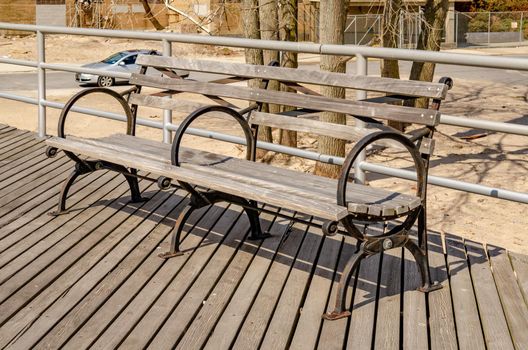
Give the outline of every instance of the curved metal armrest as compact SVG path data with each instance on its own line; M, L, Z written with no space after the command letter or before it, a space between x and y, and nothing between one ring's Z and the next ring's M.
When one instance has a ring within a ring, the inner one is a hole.
M187 129L193 121L204 114L211 112L223 112L233 117L239 124L242 128L244 132L246 140L246 159L254 161L255 139L251 131L250 126L241 114L231 108L223 106L207 106L200 108L188 115L178 128L175 134L171 151L171 161L172 165L179 166L180 164L179 153L181 140Z
M78 100L92 93L101 93L109 95L117 100L123 108L125 112L127 120L127 135L134 135L136 122L135 118L127 102L122 95L112 89L98 87L83 90L75 94L66 103L61 112L58 123L58 132L57 130L58 137L66 138L65 131L65 124L68 114ZM68 151L63 151L69 158L78 163L84 163L76 155ZM58 150L52 147L46 150L46 154L50 157L55 156Z
M417 175L417 191L416 196L424 200L426 191L426 173L425 166L418 150L417 146L402 134L390 131L383 131L370 134L366 136L358 142L355 145L346 157L342 167L341 173L338 181L337 192L337 204L343 206L347 205L346 197L348 180L355 161L361 152L367 148L371 144L382 139L389 139L400 143L406 148L413 158Z

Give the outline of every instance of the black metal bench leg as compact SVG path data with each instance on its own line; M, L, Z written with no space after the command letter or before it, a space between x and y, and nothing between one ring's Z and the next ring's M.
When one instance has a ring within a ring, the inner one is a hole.
M135 169L128 170L124 167L118 166L120 168L120 172L124 175L128 183L131 193L131 203L138 203L147 201L150 198L142 197L141 194L137 178L135 175L137 175L137 170ZM131 174L129 175L126 174Z
M166 259L178 256L183 255L183 253L180 249L180 245L181 235L186 222L194 210L198 208L192 205L187 205L184 209L180 214L174 227L172 232L170 249L168 252L160 253L158 256L161 258Z
M83 167L76 165L74 170L70 174L63 184L61 190L59 197L58 206L56 211L49 212L48 214L52 216L56 216L70 212L66 209L66 202L69 190L77 178L81 175L87 174L90 170L83 169Z
M268 232L262 232L258 211L255 209L251 209L257 207L257 203L254 201L247 201L248 206L244 207L245 212L249 220L250 224L251 233L248 239L251 240L259 240L271 237L271 234Z
M352 255L345 266L345 267L340 278L336 297L335 302L335 307L332 312L328 312L322 315L323 318L327 320L335 320L347 317L351 315L350 311L346 309L346 302L348 286L351 278L354 272L357 268L361 260L367 255L363 249L362 243L358 251Z
M427 253L420 249L413 241L409 240L405 243L405 247L410 251L414 258L418 266L421 277L422 285L417 289L422 292L429 292L443 288L442 285L437 281L431 284L428 259Z

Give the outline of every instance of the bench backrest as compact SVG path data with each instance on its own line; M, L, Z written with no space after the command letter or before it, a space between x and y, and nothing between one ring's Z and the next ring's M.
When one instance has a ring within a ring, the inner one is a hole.
M415 108L404 105L405 100L423 97L439 102L445 98L448 88L447 84L404 80L367 76L359 76L343 73L335 73L312 70L267 66L145 55L139 55L136 63L144 67L153 67L162 72L164 76L133 74L130 83L137 85L160 89L161 91L151 95L136 93L131 94L129 103L136 105L176 110L189 113L207 104L177 98L177 93L193 93L208 97L216 104L242 109L225 99L247 101L260 104L264 103L294 107L303 111L287 112L281 115L254 111L249 115L248 121L252 124L274 127L293 131L306 132L352 141L383 127L376 123L375 130L360 129L350 125L338 125L311 119L305 117L321 111L337 112L371 121L375 119L390 120L433 127L438 124L440 115L436 109ZM347 89L373 91L391 96L363 101L358 101L325 97L313 90L313 86L335 86ZM228 76L206 82L180 78L170 73L175 69L217 74ZM245 84L228 84L257 78L264 81L276 80L289 87L291 91L277 91L256 87L249 87ZM167 95L173 96L170 100Z

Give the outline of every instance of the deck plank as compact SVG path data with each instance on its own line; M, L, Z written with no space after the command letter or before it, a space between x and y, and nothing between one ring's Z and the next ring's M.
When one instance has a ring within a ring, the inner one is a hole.
M451 294L447 271L445 256L441 234L429 232L428 237L429 260L432 280L442 283L442 289L427 294L430 315L429 320L430 328L431 349L457 349L457 339L454 315L451 300Z
M326 237L314 224L296 223L292 235L280 246L287 221L272 214L261 214L264 224L270 226L275 237L259 242L245 240L249 226L239 207L222 204L196 211L187 223L181 247L187 252L183 256L166 261L158 258L156 253L166 249L172 224L189 199L183 191L160 192L152 182L140 180L140 189L152 200L141 204L129 204L129 187L120 174L101 171L80 178L72 188L67 204L75 209L68 214L56 217L46 215L57 203L59 187L74 165L61 153L53 159L46 158L44 143L35 134L0 125L0 347L21 348L112 348L165 347L222 349L231 347L276 349L289 348L428 348L442 348L509 349L527 347L528 309L528 258L524 255L463 239L451 233L444 238L433 231L429 237L429 252L433 279L441 281L445 288L426 295L414 290L421 282L415 262L409 252L398 249L365 259L360 266L358 279L349 286L352 311L351 318L334 322L322 321L321 314L332 307L336 279L355 241L342 236Z
M419 272L418 267L412 255L409 251L404 249L403 255L404 261L403 292L403 321L402 328L403 338L402 340L404 349L424 349L428 348L427 313L426 308L426 294L416 289L422 284Z
M483 333L481 327L479 314L467 263L467 259L463 240L453 235L449 234L445 238L448 263L448 270L450 278L450 286L452 294L453 307L456 323L459 346L460 349L466 349L473 350L486 348Z
M528 307L524 301L523 296L515 278L512 266L507 253L504 249L489 245L488 244L487 248L491 263L493 275L499 294L508 325L514 344L517 349L524 349L528 348Z
M261 345L261 349L281 349L288 348L290 339L293 335L293 330L302 310L301 306L304 300L308 288L308 284L315 265L315 260L322 245L322 236L320 230L312 225L307 228L306 236L301 247L292 270L289 275Z
M299 319L295 328L290 348L293 349L314 349L317 344L322 322L321 315L326 312L328 298L331 291L334 274L337 266L339 254L343 244L343 238L337 235L332 237L324 236L323 246L317 259L316 265L308 290L307 294L301 309Z
M104 305L100 308L87 320L85 324L68 339L66 346L72 348L88 348L108 328L115 322L126 322L126 314L138 320L141 315L140 311L148 307L149 299L136 297L149 290L154 294L154 287L159 288L156 282L157 275L164 270L178 270L184 265L191 255L186 253L182 258L170 261L168 265L165 260L154 257L146 260L136 272L106 301ZM221 207L215 207L212 211L205 208L193 213L187 222L186 230L192 229L192 234L187 233L182 236L181 250L188 253L200 245L213 228L214 224L225 208ZM166 249L166 243L161 243L158 250ZM138 313L133 313L135 309Z
M482 244L469 240L465 240L465 244L474 288L480 315L481 324L486 343L488 349L513 349L514 347L509 332L508 327L499 296L493 277L486 252Z

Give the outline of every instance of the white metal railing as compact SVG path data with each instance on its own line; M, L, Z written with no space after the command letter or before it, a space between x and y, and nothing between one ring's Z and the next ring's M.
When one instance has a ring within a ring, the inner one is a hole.
M0 98L38 105L38 133L40 137L46 137L46 108L61 109L65 104L46 100L46 91L45 70L56 70L74 72L83 72L110 76L118 78L129 78L129 73L113 73L61 64L51 64L45 62L45 35L50 34L63 34L161 41L163 45L163 54L170 55L172 42L287 51L302 53L324 54L356 57L357 75L367 75L368 58L387 58L410 61L424 61L444 64L528 71L528 60L523 58L503 57L399 49L377 48L362 46L329 45L325 44L284 42L278 41L168 33L57 27L13 24L0 22L0 30L17 30L37 33L38 60L34 61L6 58L0 58L0 63L11 64L38 68L38 94L37 99L0 91ZM528 192L513 191L434 176L430 176L428 180L430 184L467 192L528 204ZM469 128L477 128L504 133L528 136L528 126L448 115L441 115L440 123ZM342 165L344 158L259 141L258 146L264 149ZM415 174L407 170L391 168L359 160L356 167L356 175L366 171L409 179L415 179ZM172 123L171 111L165 111L162 122L138 118L137 124L163 130L163 142L170 142L171 132L176 130L179 126ZM243 144L245 142L242 138L199 129L189 129L190 134ZM75 107L73 111L111 119L125 121L124 115L86 108ZM366 92L358 92L357 99L366 98Z

